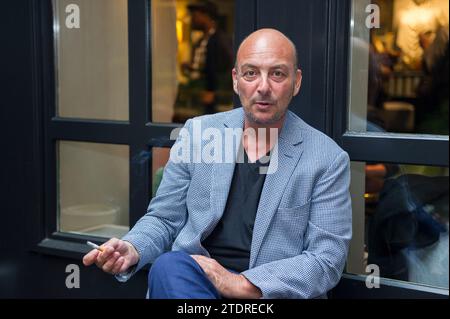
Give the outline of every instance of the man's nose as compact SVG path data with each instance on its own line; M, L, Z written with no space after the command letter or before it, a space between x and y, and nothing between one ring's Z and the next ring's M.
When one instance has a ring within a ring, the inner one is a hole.
M269 91L271 90L269 81L268 76L262 75L264 76L261 76L259 84L257 90L259 94L263 96L264 96L271 92Z

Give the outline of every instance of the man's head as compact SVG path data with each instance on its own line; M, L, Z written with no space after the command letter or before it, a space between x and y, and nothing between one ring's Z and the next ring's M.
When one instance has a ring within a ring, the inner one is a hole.
M260 29L249 35L240 45L237 54L235 67L232 72L234 90L239 96L246 115L246 120L254 125L275 126L281 125L290 102L293 96L297 95L300 89L302 76L297 66L297 55L295 45L282 33L274 29Z
M192 25L193 29L202 30L206 30L213 24L214 24L218 17L218 13L217 6L213 3L209 1L203 1L198 3L189 5L187 7L191 14L192 20Z

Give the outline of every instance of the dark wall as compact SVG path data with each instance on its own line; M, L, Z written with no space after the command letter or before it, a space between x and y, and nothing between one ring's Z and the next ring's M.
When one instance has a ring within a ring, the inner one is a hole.
M286 34L296 45L299 57L299 65L303 74L302 86L299 95L293 99L289 109L302 117L305 121L321 131L331 134L330 120L325 117L331 114L330 109L333 106L329 104L331 92L327 81L330 77L329 70L332 61L328 50L329 40L332 35L329 30L331 5L334 1L324 0L241 0L237 0L236 13L236 19L238 23L235 28L236 32L235 42L236 50L238 45L251 31L262 28L275 28Z
M328 24L328 5L330 1L325 0L305 1L281 0L257 0L256 20L257 28L265 28L270 27L275 28L286 34L294 43L297 47L299 59L299 64L303 75L302 86L299 95L293 99L290 109L311 125L325 132L327 130L325 116L326 112L327 86L327 50Z
M32 204L36 196L33 185L31 162L33 158L33 131L33 116L32 107L33 101L31 72L32 68L30 33L29 6L28 1L18 1L5 3L0 15L2 37L3 41L0 60L2 64L1 106L0 110L2 122L2 152L1 160L2 174L1 178L2 188L1 194L2 200L0 231L0 251L0 295L12 296L21 294L18 282L24 274L21 265L28 245L24 239L30 228L32 216L26 212L32 210Z

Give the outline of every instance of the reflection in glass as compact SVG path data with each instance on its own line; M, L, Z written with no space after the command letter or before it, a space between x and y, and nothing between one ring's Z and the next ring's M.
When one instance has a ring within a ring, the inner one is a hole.
M66 232L73 232L93 235L110 238L123 236L129 228L129 147L124 145L117 145L81 142L61 141L58 144L58 181L59 231Z
M234 11L234 0L209 1L207 5L201 5L198 1L182 0L155 0L151 2L152 32L152 122L173 122L182 123L195 116L229 110L232 106L232 100L233 94L231 82L231 72L233 60L232 46Z
M448 54L449 34L449 9L447 0L384 0L368 1L354 0L352 10L350 85L350 109L349 130L360 132L372 131L379 132L416 133L448 135L448 109L449 105L448 82L449 58ZM370 2L380 7L380 28L368 28L365 23L368 15L365 9Z
M444 288L449 288L449 220L448 215L449 197L448 168L380 163L360 163L352 162L352 196L354 212L354 236L363 242L352 242L351 249L352 260L347 271L354 273L364 274L368 265L378 265L381 277L417 283ZM357 194L356 190L365 190L363 194Z
M128 29L127 0L53 0L54 16L57 110L57 117L127 121L129 117L128 102L129 98L128 87ZM79 9L79 28L73 27L70 23L74 12L70 10L76 4Z

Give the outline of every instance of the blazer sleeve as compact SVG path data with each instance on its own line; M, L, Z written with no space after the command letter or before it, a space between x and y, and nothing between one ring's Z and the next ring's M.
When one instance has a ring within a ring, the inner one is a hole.
M314 298L323 296L338 283L342 274L347 257L349 244L352 233L352 219L351 203L349 191L350 175L348 154L342 151L318 180L313 189L309 219L305 235L303 251L300 255L264 264L248 270L242 273L248 280L261 289L263 298Z
M186 150L191 148L190 142L191 120L188 120L185 125L181 130L179 135L171 150L170 158L164 169L162 180L155 196L151 201L148 207L147 212L136 224L122 239L131 243L139 253L140 259L137 265L132 270L133 274L145 265L153 262L158 256L167 251L169 251L176 237L186 222L187 218L186 196L191 180L190 165L176 154L176 150L182 149Z

